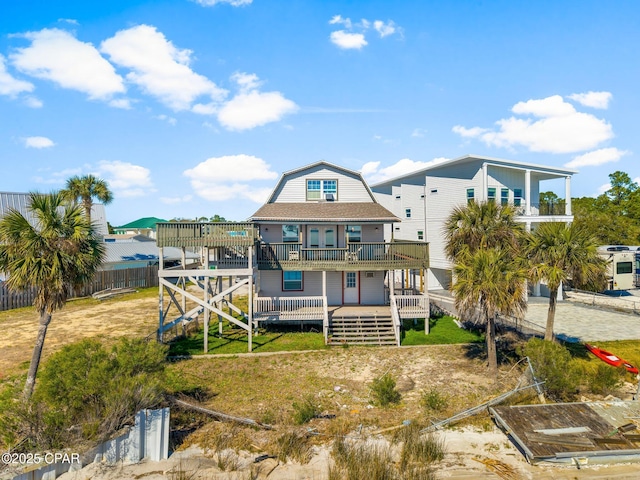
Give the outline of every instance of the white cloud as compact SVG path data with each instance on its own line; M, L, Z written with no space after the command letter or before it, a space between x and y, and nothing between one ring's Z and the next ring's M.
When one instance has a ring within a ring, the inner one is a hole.
M115 71L114 67L102 57L92 44L79 41L68 32L58 29L44 29L37 32L28 32L23 36L31 41L31 46L17 49L16 53L10 55L13 65L22 72L31 76L52 81L64 88L72 89L85 93L92 99L109 99L115 94L125 92L123 80Z
M331 42L340 48L345 49L360 49L369 43L365 40L364 34L360 33L350 33L343 30L339 30L331 33L330 38Z
M58 184L60 185L65 183L67 179L73 176L79 175L83 172L81 168L75 168L71 169L66 169L61 171L53 172L48 169L39 169L38 172L44 172L47 174L44 176L37 176L32 179L37 183L42 184Z
M394 22L390 20L386 23L380 20L374 20L373 25L374 29L378 32L381 38L394 34L396 30Z
M110 101L109 100L109 105L115 108L118 108L128 110L132 108L131 105L131 100L126 98L121 98L117 99L114 99Z
M5 95L13 97L22 92L32 92L34 89L34 85L29 82L17 79L13 77L7 72L5 62L5 57L0 54L0 95Z
M496 121L498 128L494 130L477 127L468 128L458 125L453 127L452 131L466 138L477 138L490 146L509 148L522 146L533 152L567 153L585 151L596 147L603 142L610 139L614 136L611 125L604 120L583 112L577 112L573 106L565 101L560 96L556 95L548 98L517 103L511 110L516 114L537 117L537 119L512 117Z
M33 148L40 149L53 147L56 144L52 140L46 137L40 136L33 136L24 138L23 139L26 148Z
M292 101L287 99L279 92L259 92L256 88L260 83L258 77L252 74L236 73L231 77L239 86L240 92L220 108L217 113L219 122L229 130L242 130L249 129L279 120L285 115L298 111L298 106ZM208 106L202 106L205 110Z
M163 121L165 121L171 125L174 126L177 124L177 120L173 117L163 114L153 117L156 119Z
M173 205L175 204L186 203L190 202L193 198L193 196L191 195L185 195L181 197L160 197L160 201L165 204Z
M24 98L24 102L27 107L32 108L40 108L43 106L43 102L39 99L36 97L32 96L28 96Z
M585 106L586 106L598 109L607 109L609 103L612 98L612 94L609 92L598 92L588 91L590 92L569 95L568 98L569 98Z
M126 162L118 161L103 161L99 163L97 174L108 182L109 187L113 190L115 195L119 197L133 197L142 196L149 192L153 186L150 177L150 170L144 167Z
M192 51L185 49L179 49L153 26L140 25L128 29L119 31L112 37L102 42L101 51L107 54L113 62L132 71L126 75L127 80L137 85L144 91L153 96L173 110L177 111L190 109L194 101L203 95L214 101L222 101L227 92L205 77L196 73L189 67Z
M192 0L200 5L206 7L213 6L217 4L226 3L230 5L235 7L249 5L251 4L253 0Z
M427 130L419 128L415 128L411 134L411 137L421 138L424 137L427 131Z
M59 17L58 22L71 24L76 26L80 24L79 23L77 20L69 18L60 18Z
M256 188L245 183L249 181L270 180L278 176L265 161L257 157L243 154L210 158L190 169L182 173L190 179L191 185L197 195L208 200L217 201L229 200L235 198L246 198L256 202L264 202L270 192L270 188Z
M340 15L335 15L330 19L329 24L333 25L338 24L344 25L347 29L351 29L352 27L352 23L350 19L348 18L344 18Z
M407 158L403 159L388 167L380 168L380 162L366 162L360 170L363 176L371 184L381 182L385 180L420 170L425 168L448 160L448 158L439 157L427 162L415 161Z
M612 148L605 148L589 152L585 154L575 157L569 162L565 164L565 167L570 168L577 168L589 166L596 166L617 161L624 156L630 153L630 152L611 147Z

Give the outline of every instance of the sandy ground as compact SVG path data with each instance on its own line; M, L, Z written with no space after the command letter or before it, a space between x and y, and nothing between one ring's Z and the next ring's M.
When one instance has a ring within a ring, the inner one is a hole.
M640 471L640 465L635 464L582 466L579 470L574 466L529 465L524 458L507 440L504 434L498 430L482 431L468 428L448 430L436 433L444 439L447 452L444 460L435 467L437 478L446 479L570 480L577 479L637 479ZM94 464L76 472L70 472L61 476L59 480L115 480L134 479L157 480L179 478L194 480L218 479L223 480L242 480L250 478L250 472L268 480L327 480L331 455L329 446L314 447L314 456L308 464L302 465L291 462L284 463L271 459L255 464L256 453L240 452L237 458L238 470L224 472L217 468L217 458L215 454L196 447L175 453L167 460L159 462L144 462L133 465L110 465Z

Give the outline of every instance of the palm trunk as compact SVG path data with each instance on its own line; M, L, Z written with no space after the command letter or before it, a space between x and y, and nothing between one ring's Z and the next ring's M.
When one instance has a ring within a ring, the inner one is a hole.
M557 302L558 286L553 288L549 288L550 296L548 311L546 326L545 335L544 339L548 341L555 341L554 330L554 323L556 307Z
M27 402L29 400L33 392L37 373L40 361L48 327L51 320L51 314L45 312L41 312L40 317L40 323L31 361L23 393L23 397Z
M87 202L83 201L83 207L85 211L86 218L90 220L91 220L91 213L92 203Z
M495 320L493 316L487 314L486 333L487 351L488 363L488 367L489 373L492 377L497 378L498 371L496 343Z

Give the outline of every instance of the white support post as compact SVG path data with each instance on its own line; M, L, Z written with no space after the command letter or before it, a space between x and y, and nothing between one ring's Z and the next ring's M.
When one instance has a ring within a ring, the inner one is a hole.
M565 180L565 215L570 216L572 215L571 194L570 183L571 177L566 175Z
M208 337L210 317L210 311L208 308L204 308L203 312L204 320L203 318L204 326L204 354L208 353ZM204 287L203 302L208 303L209 296L210 282L210 277L205 275L204 282Z
M482 166L482 175L483 189L482 194L480 198L483 201L488 201L488 167L487 163L483 163Z
M182 270L186 270L186 251L184 245L181 249L181 254ZM182 295L182 310L186 312L186 296ZM186 277L182 277L182 287L185 291L186 289Z
M253 247L249 245L248 250L248 267L249 271L248 296L248 321L249 325L248 334L248 351L252 353L252 338L254 325L253 324L253 314L254 316L253 299Z
M163 330L164 320L163 295L164 289L163 285L159 282L159 301L158 305L159 313L159 324L157 336L157 341L161 343L163 342ZM163 247L159 247L159 253L158 257L159 265L159 271L162 271L164 267L163 258Z
M531 213L531 170L527 169L525 171L525 215L530 217Z

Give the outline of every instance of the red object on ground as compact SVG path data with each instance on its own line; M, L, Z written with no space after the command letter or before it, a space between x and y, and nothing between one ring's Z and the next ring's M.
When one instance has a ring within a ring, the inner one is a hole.
M597 357L603 361L613 366L618 367L622 366L628 371L634 374L639 374L639 369L624 360L613 354L609 352L588 344L584 344L586 348Z

